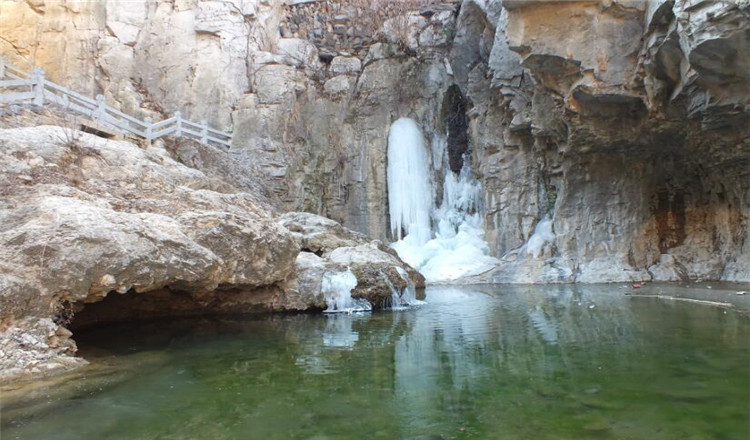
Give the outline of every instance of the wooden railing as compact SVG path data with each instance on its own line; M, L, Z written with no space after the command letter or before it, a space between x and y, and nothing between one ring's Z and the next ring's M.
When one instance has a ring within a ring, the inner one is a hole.
M137 119L107 105L103 95L97 95L94 100L45 79L45 72L40 68L35 68L30 74L12 66L0 56L0 103L30 103L34 106L41 108L48 102L61 106L64 110L86 116L99 123L145 139L149 145L155 140L172 134L176 137L187 137L206 144L229 148L232 144L232 135L209 127L205 120L198 123L183 119L179 111L172 117L159 122L153 122L151 118Z

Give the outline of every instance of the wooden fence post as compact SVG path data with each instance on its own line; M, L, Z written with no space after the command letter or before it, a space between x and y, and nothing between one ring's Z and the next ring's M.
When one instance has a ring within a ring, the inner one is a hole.
M105 99L102 94L98 94L96 97L97 108L95 112L95 119L102 123L106 123L106 108Z
M177 137L181 137L182 135L182 127L181 112L177 110L174 114L174 115L176 122L176 131L175 136Z
M151 147L152 135L152 118L147 116L144 120L145 126L145 132L146 142L148 147Z
M44 83L45 77L44 70L38 67L33 69L32 74L32 88L34 95L33 101L33 105L40 108L44 106Z
M5 58L4 57L0 57L0 78L4 78L5 76L5 67L7 62Z
M207 121L202 119L201 123L202 127L201 134L201 142L204 144L208 144L208 130Z

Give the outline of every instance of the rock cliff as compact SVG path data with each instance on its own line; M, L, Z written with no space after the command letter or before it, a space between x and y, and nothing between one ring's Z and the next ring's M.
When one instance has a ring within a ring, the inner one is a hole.
M53 79L90 93L103 92L111 103L139 115L167 115L178 109L193 120L205 119L235 133L230 165L196 161L196 167L241 183L250 175L261 177L271 200L282 211L309 211L335 219L350 228L389 242L385 169L388 126L403 115L418 121L427 137L446 137L448 164L455 172L466 159L483 186L486 239L502 265L477 280L499 282L578 282L703 279L750 280L750 126L748 118L750 11L746 2L686 0L517 1L513 0L415 1L290 1L272 0L48 2L38 0L0 4L0 49L19 66L42 65ZM532 256L524 248L545 216L551 219L551 238ZM175 153L182 158L196 157L195 150L180 148ZM433 167L443 160L435 149Z
M477 168L485 184L488 238L496 254L507 262L488 278L497 281L602 281L711 279L742 280L750 279L749 227L750 203L749 82L746 66L749 61L750 9L746 3L690 1L625 2L505 2L495 22L495 35L489 55L475 58L475 72L463 86L475 112L471 122ZM543 215L552 216L555 236L539 261L524 256L518 251ZM475 14L489 18L489 12L475 10Z

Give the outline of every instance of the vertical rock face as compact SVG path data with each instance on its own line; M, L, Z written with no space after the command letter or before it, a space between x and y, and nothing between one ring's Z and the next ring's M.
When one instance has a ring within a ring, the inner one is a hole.
M0 3L0 50L19 66L42 65L53 79L88 93L104 93L109 102L138 115L167 116L178 109L194 120L204 119L235 134L230 163L213 169L241 187L248 175L261 177L279 209L319 213L379 239L389 239L386 178L387 129L399 116L416 119L429 139L433 133L448 134L449 167L458 170L466 153L484 189L486 237L494 254L504 263L484 280L520 282L585 282L642 279L750 279L750 120L748 116L750 73L750 9L742 2L677 0L639 1L567 1L466 0L459 2L376 1L372 4L355 1L285 2L281 0L49 2L37 1ZM524 247L545 215L551 217L553 235L536 259Z
M485 184L490 245L506 262L490 278L496 281L613 281L637 279L748 279L748 223L750 215L750 152L748 118L747 38L750 33L750 11L747 6L720 2L614 2L504 2L490 55L478 61L485 75L474 88L469 77L466 87L476 113L472 122L475 153ZM542 259L535 260L519 252L544 214L553 216L556 239L548 245Z

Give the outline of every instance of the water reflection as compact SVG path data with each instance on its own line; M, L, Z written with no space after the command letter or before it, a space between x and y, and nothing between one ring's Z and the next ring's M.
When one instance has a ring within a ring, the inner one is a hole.
M375 438L392 439L416 437L538 439L598 437L623 439L748 438L750 383L746 370L750 359L748 316L738 311L650 298L629 298L620 286L498 286L469 288L434 287L427 290L427 305L394 313L278 316L263 319L203 320L103 329L79 338L80 345L94 355L98 347L106 348L106 360L124 366L116 381L96 381L93 373L71 377L67 384L87 390L85 394L60 392L66 385L37 386L36 393L53 402L40 411L39 399L3 406L3 438L211 438L305 439L310 438ZM689 289L673 286L654 286L661 292L684 295ZM144 355L155 353L169 362L145 362ZM710 295L724 295L715 286ZM93 383L103 389L91 392Z
M359 333L353 330L353 325L354 321L364 323L369 319L370 314L346 314L328 315L326 318L326 326L323 332L323 345L327 347L335 347L352 349L359 338Z
M556 345L558 341L558 325L554 319L545 314L545 313L541 306L537 306L534 310L527 313L532 322L534 327L539 333L543 340L552 345Z

